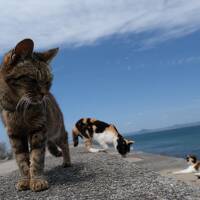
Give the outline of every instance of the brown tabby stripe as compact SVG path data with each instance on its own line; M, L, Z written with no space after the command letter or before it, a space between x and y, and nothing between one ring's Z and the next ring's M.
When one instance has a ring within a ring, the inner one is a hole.
M39 133L35 133L30 136L30 144L31 150L41 148L45 146L46 137L43 132L41 133L40 131Z
M34 149L31 151L30 164L30 176L32 177L37 176L41 176L42 174L42 173L44 166L44 157L45 159L44 155L45 147L38 149Z
M19 138L15 138L14 140L14 138L10 138L10 142L14 152L16 153L14 154L20 154L25 152L25 153L29 151L28 148L28 146L27 139L23 138L24 139Z

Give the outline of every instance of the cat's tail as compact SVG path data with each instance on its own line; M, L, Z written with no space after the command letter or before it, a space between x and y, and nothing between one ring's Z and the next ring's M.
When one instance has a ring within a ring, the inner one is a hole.
M72 135L74 147L78 146L79 142L79 137L78 139L79 135L81 137L80 133L77 128L76 125L72 130Z
M61 157L62 156L62 152L60 151L54 142L50 141L48 141L47 144L48 149L51 154L56 157Z

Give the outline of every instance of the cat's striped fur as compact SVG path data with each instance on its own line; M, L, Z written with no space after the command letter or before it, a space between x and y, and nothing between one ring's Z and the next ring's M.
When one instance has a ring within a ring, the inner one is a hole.
M78 137L80 137L84 139L85 146L89 152L95 152L104 151L109 148L107 144L112 143L117 151L123 156L125 156L130 150L130 145L134 143L135 142L126 139L120 134L114 125L103 122L104 121L97 120L93 118L83 118L79 120L78 120L75 125L72 131L72 135L74 144L74 146L78 146ZM92 140L94 140L98 142L102 147L102 149L97 149L92 147Z
M62 113L55 99L49 90L52 82L52 76L49 64L51 60L57 53L59 49L52 49L43 53L33 52L34 42L30 39L25 39L17 44L15 48L5 54L0 70L0 106L2 119L6 128L15 157L20 170L21 178L17 184L17 190L23 190L30 189L34 191L39 191L48 188L48 182L43 176L45 153L45 147L47 143L50 152L56 156L63 156L63 166L70 166L70 159L67 133L64 126ZM59 147L62 151L58 150Z

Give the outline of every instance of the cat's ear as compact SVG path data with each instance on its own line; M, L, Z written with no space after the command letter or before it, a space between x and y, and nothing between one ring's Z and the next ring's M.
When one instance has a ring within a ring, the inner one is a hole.
M51 49L47 51L38 53L37 54L43 61L49 64L52 60L57 54L59 50L59 48L53 48L55 49Z
M15 62L20 58L20 59L24 59L28 57L31 57L33 52L34 44L34 42L30 39L25 39L21 41L16 45L11 54L10 60L10 64L11 64Z
M127 140L126 138L126 143L129 145L131 145L135 143L135 141L131 140Z

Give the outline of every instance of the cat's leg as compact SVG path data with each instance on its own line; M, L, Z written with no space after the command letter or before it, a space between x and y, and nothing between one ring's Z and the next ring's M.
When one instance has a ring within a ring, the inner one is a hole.
M92 139L90 138L86 138L84 141L85 146L88 151L92 153L96 153L99 152L104 151L104 149L100 149L94 148L92 146Z
M77 128L78 127L74 127L72 131L72 135L74 146L74 147L78 146L79 140L79 135L81 135L81 134Z
M84 138L84 144L86 148L90 153L91 151L90 150L92 147L92 139L90 138Z
M102 151L100 149L92 148L92 147L87 150L92 153L96 153Z
M26 190L30 188L30 183L29 164L29 156L28 141L27 137L25 135L23 136L19 134L16 134L10 130L8 130L8 134L12 149L15 155L16 161L19 168L19 171L21 176L16 185L16 188L19 190Z
M172 173L175 174L180 174L193 173L198 172L192 167L193 168L189 167L186 169L174 172Z
M107 144L103 141L99 141L99 144L104 148L99 150L101 151L104 152L107 152L105 151L109 148Z
M45 131L39 131L41 132L36 132L31 134L30 137L30 146L31 150L30 159L30 189L33 191L39 191L44 190L48 188L48 184L47 180L43 177L44 164L45 154L46 133Z
M198 172L194 174L199 180L200 178L200 172Z
M47 146L49 151L53 156L57 157L61 157L62 156L62 152L60 151L55 143L56 142L54 142L50 140L48 141L47 142Z
M64 139L62 139L62 141L58 144L62 151L63 161L63 162L62 166L65 167L70 167L71 165L70 153L68 141L68 133L64 131Z

